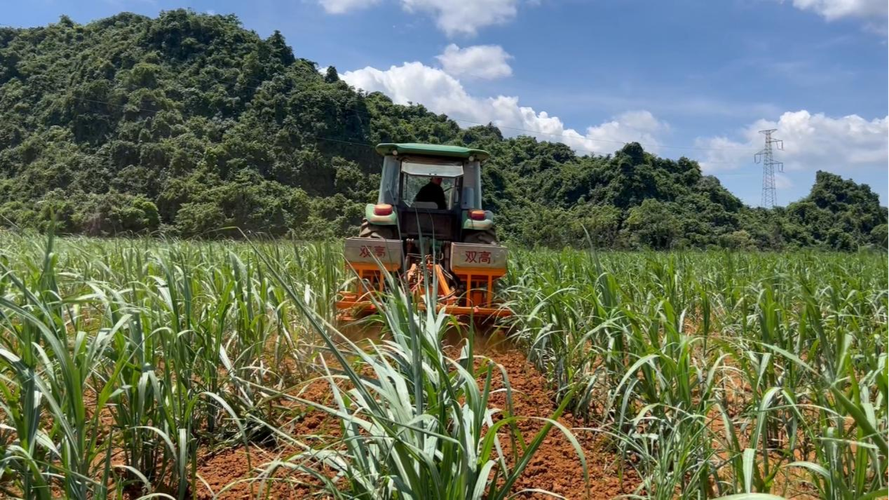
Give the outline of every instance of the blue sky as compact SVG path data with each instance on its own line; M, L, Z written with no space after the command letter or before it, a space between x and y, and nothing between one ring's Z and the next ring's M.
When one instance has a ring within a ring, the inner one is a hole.
M697 1L611 0L256 0L251 2L187 0L33 0L29 2L0 1L0 25L35 26L55 22L62 13L82 23L126 10L153 16L161 11L185 6L200 12L235 13L246 27L266 36L278 28L298 55L337 68L343 78L357 87L385 92L398 102L421 102L433 111L449 114L465 126L492 120L508 135L526 134L567 143L579 152L609 153L632 139L664 157L692 157L749 205L760 204L761 167L753 163L753 154L763 146L759 128L777 128L776 137L784 140L785 150L775 155L786 164L777 180L779 205L807 195L817 169L827 170L870 184L886 205L889 120L887 116L887 0L751 0Z

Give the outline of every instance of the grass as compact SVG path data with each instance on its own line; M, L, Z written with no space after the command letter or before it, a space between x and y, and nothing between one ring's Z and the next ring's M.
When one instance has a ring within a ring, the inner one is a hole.
M511 339L544 374L553 390L551 418L531 437L518 433L508 377L497 364L476 354L471 343L450 356L440 348L445 329L456 327L448 317L417 310L413 298L393 285L394 293L381 298L380 323L388 338L366 346L353 344L333 327L333 301L339 286L347 280L338 244L326 243L60 239L5 233L0 246L0 495L30 498L119 498L123 493L188 499L207 489L197 469L200 454L232 447L290 450L272 461L249 455L253 496L266 498L283 471L329 496L347 498L506 498L548 432L562 432L583 459L577 437L590 433L607 440L625 473L630 467L641 480L632 498L699 498L809 495L824 498L873 498L887 495L887 266L885 254L759 253L603 253L512 249L509 275L502 282L501 297L516 313L509 321ZM324 412L340 424L341 435L330 442L283 432L280 422L295 418L295 405ZM325 382L332 398L329 404L304 399L297 389L313 378ZM587 424L568 430L557 420L567 410ZM507 392L506 407L494 409L489 398L496 391ZM498 370L504 387L492 387Z

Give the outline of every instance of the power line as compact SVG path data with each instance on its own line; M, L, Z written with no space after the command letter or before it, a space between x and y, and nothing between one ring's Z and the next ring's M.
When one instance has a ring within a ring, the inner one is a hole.
M783 141L779 139L773 139L771 134L778 129L766 129L759 132L765 135L765 144L764 149L754 155L754 162L763 164L762 199L761 206L765 208L773 208L777 203L775 183L775 167L777 167L779 172L783 172L783 162L773 160L773 149L772 145L775 144L777 150L783 150Z

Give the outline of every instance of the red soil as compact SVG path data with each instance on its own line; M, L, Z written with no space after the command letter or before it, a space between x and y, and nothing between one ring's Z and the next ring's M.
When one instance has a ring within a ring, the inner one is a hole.
M587 491L579 458L571 444L561 431L553 427L512 491L517 492L526 489L543 489L571 499L584 499ZM620 458L607 448L607 444L602 437L575 428L591 427L567 413L557 421L573 431L583 450L589 475L589 499L608 499L632 492L638 482L631 471L624 470L623 486L619 477ZM510 349L504 352L484 354L506 368L512 390L515 415L549 418L555 409L551 389L547 386L546 380L520 352ZM543 427L544 422L537 420L525 420L518 424L527 443ZM505 392L492 396L492 405L499 408L506 408ZM536 493L522 495L526 498L553 498L548 495Z
M252 470L248 466L246 449L240 447L200 456L198 473L207 484L197 483L198 497L204 498L248 499L269 492L268 498L304 498L316 490L311 485L318 482L292 470L278 470L273 476L276 480L249 482L250 478L256 478L269 462L291 456L300 450L286 446L282 449L270 450L253 446L250 450ZM586 499L587 489L578 457L567 438L554 426L512 491L517 492L528 489L547 490L570 499ZM477 347L476 354L488 357L506 369L512 389L515 414L528 417L549 417L555 409L552 393L545 380L519 351L509 348L499 349L482 345ZM631 492L639 482L631 470L624 470L623 486L619 477L620 458L607 449L604 439L587 431L576 430L575 434L585 454L589 473L589 499L606 499ZM282 431L301 439L307 436L329 436L338 434L338 424L321 412L307 408L301 418L282 426ZM330 402L331 394L326 382L315 382L308 386L301 397L321 403ZM530 441L544 423L538 420L526 419L517 424L526 441ZM587 426L570 415L563 415L558 421L570 429ZM505 392L492 395L491 407L506 408ZM554 498L546 494L525 492L519 498ZM499 372L495 370L495 388L503 387ZM510 454L508 439L502 439L505 453Z

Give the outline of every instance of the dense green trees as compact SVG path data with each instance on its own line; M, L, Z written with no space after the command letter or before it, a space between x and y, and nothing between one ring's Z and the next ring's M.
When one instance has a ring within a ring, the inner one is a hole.
M579 156L563 144L538 141L529 137L506 138L492 125L461 129L454 121L418 106L398 106L382 94L357 92L340 79L334 67L320 71L315 63L297 58L278 31L265 40L241 27L235 16L203 15L177 9L154 19L126 13L80 26L65 17L45 28L23 29L0 28L0 225L43 228L55 216L61 231L99 235L147 232L206 237L237 236L240 231L313 238L354 234L366 202L374 201L381 162L371 146L377 142L398 141L463 144L488 149L493 154L484 171L484 203L497 213L502 237L515 242L556 246L591 244L603 247L702 247L757 248L819 247L852 250L864 245L886 246L886 211L870 188L821 172L809 197L780 210L749 209L691 160L657 158L634 143L609 156Z

